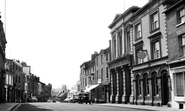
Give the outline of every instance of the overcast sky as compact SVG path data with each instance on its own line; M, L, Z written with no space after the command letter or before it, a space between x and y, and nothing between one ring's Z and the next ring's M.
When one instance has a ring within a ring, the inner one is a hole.
M6 27L6 37L7 41L6 50L6 58L11 59L15 59L26 62L27 64L31 66L31 73L35 74L35 75L40 77L40 81L46 83L46 84L51 83L53 86L53 88L58 88L65 84L69 88L76 84L79 79L80 75L80 66L82 63L91 59L91 54L95 51L99 52L102 49L106 49L109 45L109 41L111 38L109 26L117 13L122 13L131 6L133 5L141 7L146 4L148 0L85 0L6 0L6 22L5 19L5 0L0 0L0 10L2 18L1 19L4 23Z

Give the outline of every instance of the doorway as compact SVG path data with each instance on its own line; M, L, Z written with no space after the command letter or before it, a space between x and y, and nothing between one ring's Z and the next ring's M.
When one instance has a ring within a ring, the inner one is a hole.
M167 71L164 71L162 74L162 85L161 83L162 87L161 85L162 89L162 105L167 105L169 100L169 88L168 84L169 80L168 82L169 77L167 73Z

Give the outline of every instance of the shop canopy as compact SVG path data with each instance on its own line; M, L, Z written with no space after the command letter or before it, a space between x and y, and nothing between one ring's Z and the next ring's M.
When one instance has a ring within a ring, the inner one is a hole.
M89 92L93 89L99 86L99 84L94 84L96 85L92 85L84 90L86 91L84 92Z

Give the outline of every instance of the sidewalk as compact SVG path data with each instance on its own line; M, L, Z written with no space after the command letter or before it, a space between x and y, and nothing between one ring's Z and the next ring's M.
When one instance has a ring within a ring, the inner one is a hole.
M177 109L163 106L163 107L152 106L142 105L138 105L124 104L119 104L113 103L115 104L109 103L105 103L103 104L93 104L96 105L102 105L112 107L120 107L124 108L139 109L143 109L151 111L153 110L154 111L185 111L185 109Z
M0 111L10 111L18 105L20 103L0 103Z

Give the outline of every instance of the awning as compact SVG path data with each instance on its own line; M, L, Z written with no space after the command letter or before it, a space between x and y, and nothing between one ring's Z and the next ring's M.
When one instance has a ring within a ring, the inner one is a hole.
M84 90L86 91L84 92L89 92L93 89L99 86L99 84L94 84L96 85L92 85Z

